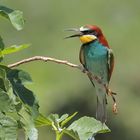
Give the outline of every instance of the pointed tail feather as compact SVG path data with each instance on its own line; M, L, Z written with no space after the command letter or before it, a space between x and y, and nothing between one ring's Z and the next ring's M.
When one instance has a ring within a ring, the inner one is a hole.
M107 104L106 93L103 93L103 91L101 89L97 91L97 107L96 116L97 120L99 120L103 123L105 123L107 119L106 104Z
M99 120L103 123L105 123L107 119L106 106L106 101L104 100L101 104L99 101L97 96L97 107L96 116L97 120Z

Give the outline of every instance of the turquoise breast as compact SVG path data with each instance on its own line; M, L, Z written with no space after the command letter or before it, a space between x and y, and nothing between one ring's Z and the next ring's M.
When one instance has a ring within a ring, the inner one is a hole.
M102 80L106 83L108 82L108 56L107 56L108 54L107 53L108 51L106 47L105 47L97 41L93 42L89 44L87 44L84 48L84 53L85 57L86 67L90 72L99 77L103 79Z

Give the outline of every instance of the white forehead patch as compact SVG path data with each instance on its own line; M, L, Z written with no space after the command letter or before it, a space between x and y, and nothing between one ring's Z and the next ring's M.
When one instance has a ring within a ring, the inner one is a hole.
M85 27L81 26L83 27L80 27L80 31L88 31L90 29Z

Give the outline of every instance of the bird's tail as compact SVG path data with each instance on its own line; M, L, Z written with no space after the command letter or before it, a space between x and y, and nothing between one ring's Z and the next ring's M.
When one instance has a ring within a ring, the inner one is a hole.
M97 107L96 116L97 120L99 120L103 123L105 123L107 119L106 105L107 103L106 94L106 90L105 92L104 88L100 88L102 87L98 88L100 87L96 88L97 96Z

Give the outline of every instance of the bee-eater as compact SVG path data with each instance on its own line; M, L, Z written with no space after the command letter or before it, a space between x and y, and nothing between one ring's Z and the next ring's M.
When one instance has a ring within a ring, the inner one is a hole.
M108 91L105 88L105 86L108 87L111 76L113 70L114 64L114 57L112 52L106 39L103 34L102 30L97 26L93 25L85 25L87 26L83 26L79 29L75 29L75 28L69 30L71 31L75 31L79 32L75 34L68 37L67 38L75 37L79 37L79 38L82 43L79 56L81 64L82 64L86 71L87 71L101 79L101 80L103 84L100 84L97 80L93 79L90 75L88 76L90 80L95 88L97 97L97 105L96 118L102 122L103 123L105 123L107 119L106 107L107 101L106 96Z

